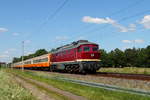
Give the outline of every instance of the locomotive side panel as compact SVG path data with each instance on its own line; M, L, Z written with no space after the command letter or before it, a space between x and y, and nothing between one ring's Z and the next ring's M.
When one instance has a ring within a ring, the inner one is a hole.
M76 60L76 48L72 48L74 49L71 49L59 52L55 53L52 54L52 61L53 63L57 62L57 63L61 62L72 61Z

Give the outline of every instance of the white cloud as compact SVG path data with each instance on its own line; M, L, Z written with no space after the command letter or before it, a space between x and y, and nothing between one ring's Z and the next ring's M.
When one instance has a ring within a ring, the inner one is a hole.
M144 43L145 41L141 39L137 39L133 41L136 43Z
M135 31L136 29L136 25L135 24L131 24L127 27L125 27L117 23L113 23L112 25L117 28L119 28L117 29L121 32L126 32Z
M0 55L0 58L8 58L10 56L8 55Z
M1 26L0 31L1 32L7 32L9 30L5 28L3 28Z
M121 32L124 32L135 31L136 27L136 25L135 24L131 24L127 27L120 25L117 21L112 19L108 17L104 18L96 18L98 17L94 18L89 16L84 16L82 20L84 22L89 23L102 24L109 24L116 28Z
M6 50L1 53L0 54L0 60L6 62L11 62L13 57L17 56L18 54L17 49L13 48L10 48Z
M123 43L132 43L132 41L130 40L122 40Z
M150 15L148 15L144 16L144 17L140 22L140 24L144 25L145 28L150 29Z
M145 41L141 39L136 39L134 40L122 40L123 43L136 43L141 44L139 43L144 43Z
M129 31L135 31L136 29L136 25L134 24L130 24L129 27Z
M9 54L9 51L6 50L5 52L4 50L4 54Z
M16 33L12 33L13 36L17 36L21 34L14 32Z
M107 17L105 18L96 18L98 17L94 18L93 18L89 16L84 16L82 20L83 22L92 23L100 24L109 23L114 23L115 21Z
M4 50L4 54L8 54L13 52L17 50L15 48L11 48L9 49L5 51Z

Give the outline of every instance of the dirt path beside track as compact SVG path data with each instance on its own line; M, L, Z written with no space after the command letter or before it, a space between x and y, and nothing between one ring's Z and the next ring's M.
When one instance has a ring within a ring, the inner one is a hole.
M29 83L18 77L15 77L15 80L22 86L30 91L33 95L35 97L39 100L56 100L52 98L51 98L45 93L44 92L44 91L39 90L37 87Z
M40 100L57 100L49 96L46 92L47 91L43 91L39 90L36 86L33 85L35 84L39 86L47 89L47 90L55 92L64 96L68 99L66 100L88 100L81 96L78 96L69 92L61 90L50 85L42 82L40 82L36 80L30 79L25 77L14 75L17 82L19 83L24 87L30 90L34 96L38 98ZM34 84L31 84L32 82ZM30 81L31 83L29 83Z

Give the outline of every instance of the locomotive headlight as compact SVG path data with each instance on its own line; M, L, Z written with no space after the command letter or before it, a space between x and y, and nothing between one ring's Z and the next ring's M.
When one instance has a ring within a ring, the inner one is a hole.
M94 54L91 54L91 57L94 57Z

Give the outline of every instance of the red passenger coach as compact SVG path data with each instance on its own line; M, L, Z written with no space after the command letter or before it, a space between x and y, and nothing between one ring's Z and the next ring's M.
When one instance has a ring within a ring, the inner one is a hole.
M74 42L71 44L66 45L58 48L52 53L52 59L51 57L52 64L52 68L55 69L63 70L67 72L80 72L84 73L85 72L96 72L100 67L100 54L98 50L98 45L94 43L89 42L86 40L80 40L76 42Z

